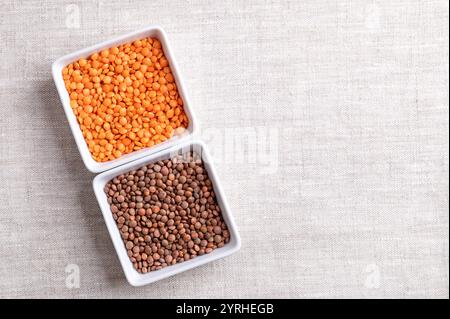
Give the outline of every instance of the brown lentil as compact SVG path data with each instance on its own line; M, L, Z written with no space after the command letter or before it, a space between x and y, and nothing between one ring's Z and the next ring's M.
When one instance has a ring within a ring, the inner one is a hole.
M217 248L223 247L230 239L229 231L223 219L213 188L200 156L196 153L191 153L176 156L170 159L156 162L118 176L107 183L104 190L107 196L113 217L117 224L129 257L135 269L140 273L145 273L186 261L211 252Z

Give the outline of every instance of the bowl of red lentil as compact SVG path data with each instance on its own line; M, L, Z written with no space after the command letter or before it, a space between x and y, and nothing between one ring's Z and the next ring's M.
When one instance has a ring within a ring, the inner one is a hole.
M93 181L93 187L111 238L127 280L132 286L140 286L154 282L230 255L240 249L240 238L233 218L209 155L203 142L194 140L183 143L99 174Z
M144 29L121 36L78 51L65 56L54 62L52 66L52 74L67 118L83 161L88 170L95 173L102 172L160 151L180 143L196 132L197 124L184 85L165 32L159 26L149 26Z

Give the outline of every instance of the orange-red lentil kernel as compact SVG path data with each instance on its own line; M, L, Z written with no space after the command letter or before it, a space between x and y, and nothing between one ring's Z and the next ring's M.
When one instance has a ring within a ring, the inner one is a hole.
M183 102L179 95L169 63L162 50L161 44L157 39L146 38L95 53L88 58L81 59L65 67L62 71L64 82L69 94L71 107L78 120L84 137L88 143L88 147L94 159L101 162L112 160L130 152L165 141L175 133L179 134L183 132L188 125L188 120L182 108Z

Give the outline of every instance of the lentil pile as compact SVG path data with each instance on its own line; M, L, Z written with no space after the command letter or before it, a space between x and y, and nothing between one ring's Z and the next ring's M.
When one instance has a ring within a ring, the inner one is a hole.
M224 221L210 180L199 155L193 151L185 156L179 155L167 160L159 161L121 175L108 182L104 190L107 196L111 211L119 229L129 257L135 269L140 273L145 273L188 260L209 253L217 248L223 247L231 239L227 226Z
M153 38L147 38L95 53L86 59L81 59L65 67L62 72L65 85L70 97L70 104L79 124L92 156L97 162L103 162L115 159L125 154L160 143L172 137L174 133L182 133L188 125L188 119L183 109L183 102L178 92L168 61L164 55L160 42Z

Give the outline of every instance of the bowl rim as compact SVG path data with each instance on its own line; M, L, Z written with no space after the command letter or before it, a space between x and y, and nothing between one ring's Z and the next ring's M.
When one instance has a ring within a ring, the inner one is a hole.
M62 56L52 63L52 76L55 84L68 122L83 162L87 169L93 173L100 173L135 160L171 147L176 144L181 143L190 137L196 135L198 128L198 122L191 105L192 105L188 96L185 84L166 33L159 25L152 24L138 30L105 40L93 45ZM159 144L126 154L114 160L105 162L98 162L93 159L84 138L80 127L70 105L70 99L67 91L65 87L62 75L62 69L67 65L83 57L87 57L93 53L118 45L131 42L137 39L141 39L150 36L154 36L161 42L165 56L168 59L171 70L176 82L179 94L183 101L183 108L189 120L189 124L184 134L179 136L175 136Z
M110 237L112 241L127 281L133 286L140 286L152 283L216 260L230 255L238 251L241 246L241 239L237 227L225 196L210 155L204 142L198 139L193 138L189 140L154 154L151 154L137 160L104 172L98 175L94 178L92 183L95 195L105 221ZM133 267L127 253L117 225L112 216L106 195L104 193L104 187L109 180L121 174L159 160L166 158L170 158L175 154L192 147L198 147L201 151L202 158L212 184L219 205L221 209L221 213L228 227L230 234L230 241L224 247L218 248L209 253L181 263L163 268L163 269L143 274L138 273Z

